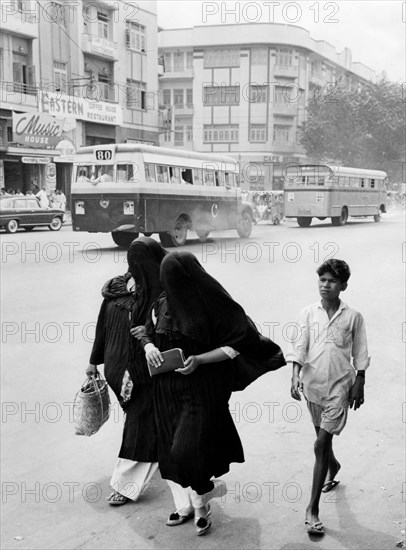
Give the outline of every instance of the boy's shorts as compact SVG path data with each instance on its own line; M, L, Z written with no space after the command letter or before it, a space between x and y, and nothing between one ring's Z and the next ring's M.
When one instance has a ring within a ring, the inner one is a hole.
M348 413L348 407L332 406L324 406L308 401L306 402L311 415L314 426L318 427L333 435L339 435L345 426L346 424Z

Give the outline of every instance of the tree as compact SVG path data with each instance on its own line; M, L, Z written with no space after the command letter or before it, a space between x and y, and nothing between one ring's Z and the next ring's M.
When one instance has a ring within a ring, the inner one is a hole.
M346 166L385 170L391 181L404 181L405 175L402 170L405 165L406 141L405 91L400 84L392 83L382 79L379 83L369 83L360 90L346 90L337 83L333 86L314 89L307 106L307 119L302 129L301 142L308 156L319 162L328 161Z

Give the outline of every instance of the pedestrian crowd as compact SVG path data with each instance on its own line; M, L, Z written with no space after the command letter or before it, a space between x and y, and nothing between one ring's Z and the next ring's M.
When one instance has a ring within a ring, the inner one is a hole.
M303 392L316 431L315 460L311 497L305 516L306 531L312 535L324 535L324 527L319 517L320 493L331 491L338 483L336 476L341 467L333 452L332 441L345 427L349 408L358 409L364 402L365 371L369 364L365 328L361 314L346 305L338 296L346 289L350 275L349 266L342 260L330 259L317 269L320 301L299 312L297 320L301 336L290 344L285 355L277 344L259 333L255 324L221 284L205 270L193 254L181 251L168 252L154 239L139 236L128 248L128 272L110 279L102 289L103 300L97 320L95 339L86 373L89 377L98 375L98 366L103 364L105 377L125 413L122 442L110 483L112 492L108 498L109 506L120 506L138 499L158 469L167 482L173 498L173 507L166 519L166 525L174 527L193 519L197 536L205 535L212 526L211 499L224 497L227 492L226 482L218 478L229 472L231 463L244 463L244 451L228 405L232 392L241 391L257 379L290 363L292 367L291 396L299 401ZM185 360L173 370L165 369L166 351L181 349ZM320 329L316 335L315 322Z
M1 196L9 197L11 196L18 197L16 196L27 197L36 197L38 200L41 208L47 208L58 209L66 211L67 199L65 193L60 189L53 189L49 195L48 195L46 186L42 186L42 188L35 194L32 189L28 189L24 195L19 188L15 189L8 188L10 189L1 188L0 193Z

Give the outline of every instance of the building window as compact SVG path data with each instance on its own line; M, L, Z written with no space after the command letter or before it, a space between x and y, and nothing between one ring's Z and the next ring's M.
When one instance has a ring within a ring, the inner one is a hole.
M265 142L266 140L266 126L261 124L254 124L250 125L250 141L253 142Z
M204 125L203 130L204 142L208 143L213 142L224 142L222 143L238 142L239 138L239 129L238 125Z
M55 90L60 91L64 93L68 93L67 84L67 78L66 63L54 61L54 76Z
M217 67L240 67L240 49L207 49L204 53L204 68Z
M111 85L110 75L103 72L98 74L98 84L100 92L99 96L102 100L111 101L115 101L114 92L114 86Z
M252 65L263 65L267 64L268 60L268 50L265 48L253 48L251 51L251 61Z
M186 92L186 105L188 108L192 108L193 106L193 89L187 89Z
M98 36L103 38L105 39L109 39L110 35L109 30L109 22L110 24L108 12L102 11L97 11L98 29Z
M43 8L47 11L46 12L48 19L58 24L60 24L66 27L65 7L62 2L56 2L54 1L47 5Z
M203 94L203 101L204 105L208 106L215 105L239 105L240 93L240 86L227 86L221 85L219 86L208 86L204 87Z
M281 48L276 51L276 64L280 65L291 66L292 64L292 51L291 49Z
M171 104L171 90L169 89L163 89L162 92L162 104L166 106L172 105Z
M175 126L174 131L175 129L174 138L174 145L177 146L183 146L184 144L184 130L183 126Z
M193 141L193 126L189 125L187 125L186 128L186 141L190 142Z
M175 52L174 55L174 71L183 71L184 69L184 53L182 52Z
M172 57L171 53L164 53L164 62L165 72L172 72Z
M290 143L290 140L291 126L287 125L283 125L275 124L274 127L273 136L273 140L274 142L283 143Z
M146 52L146 31L145 26L139 24L134 22L128 22L126 32L126 44L129 49L142 52Z
M187 52L186 53L186 69L193 69L193 52L189 51Z
M184 90L182 89L174 89L174 104L175 108L183 108L184 104Z
M265 85L250 85L249 90L249 96L250 102L255 103L266 103L268 94L267 91L267 86Z
M13 52L13 87L15 92L30 94L35 94L37 90L35 84L35 66L29 66L27 63L27 55Z
M133 80L127 79L127 83L126 92L127 99L126 103L128 109L146 110L146 87L145 83Z

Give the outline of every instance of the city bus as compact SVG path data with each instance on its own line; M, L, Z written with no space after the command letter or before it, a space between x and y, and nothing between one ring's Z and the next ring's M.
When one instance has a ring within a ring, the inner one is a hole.
M110 232L115 243L121 246L126 246L141 233L148 236L157 232L164 247L185 245L189 229L194 231L203 242L211 231L236 229L240 237L247 238L251 235L253 216L251 206L242 201L240 190L237 184L238 164L232 157L215 154L208 154L137 144L111 144L81 147L75 154L71 197L72 226L74 231L99 232Z
M310 227L313 217L323 220L330 217L333 225L340 226L345 225L349 216L358 217L372 216L377 223L381 220L381 214L386 212L387 188L387 174L383 171L353 168L323 164L300 164L285 166L284 182L285 198L285 218L297 218L298 225L302 227Z

